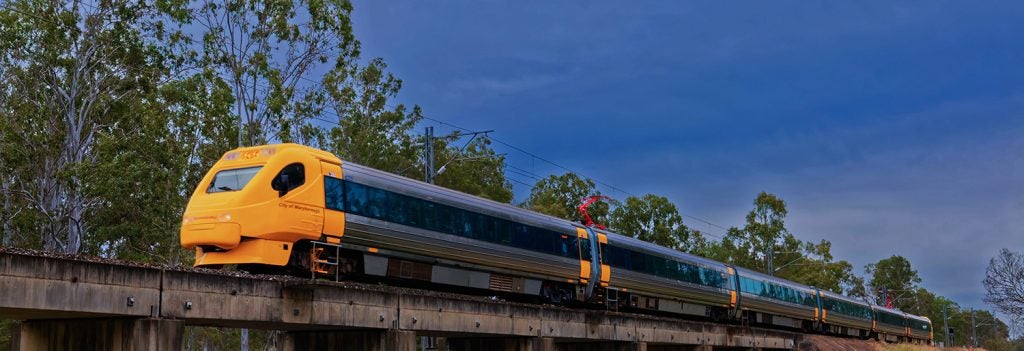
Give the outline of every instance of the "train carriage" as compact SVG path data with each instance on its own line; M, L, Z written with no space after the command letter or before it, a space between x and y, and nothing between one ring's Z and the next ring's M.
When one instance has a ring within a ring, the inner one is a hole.
M932 323L928 317L918 316L911 314L905 314L907 321L907 334L914 343L929 343L933 338L933 332Z
M906 339L908 334L907 327L907 319L905 314L898 310L887 308L882 306L872 305L874 319L872 331L876 339L892 342L898 342Z
M338 197L327 210L344 212L346 216L345 244L377 250L363 256L364 273L405 278L416 278L437 283L486 289L501 290L500 286L512 286L512 292L541 295L543 282L579 282L581 256L590 261L589 252L581 253L578 233L573 225L528 211L429 185L413 184L411 180L353 164L346 164L344 179L328 177L327 181L340 189L328 197ZM544 293L556 301L574 296L576 289L547 287ZM396 266L407 265L406 273L392 269ZM409 272L422 272L419 277L410 276ZM591 275L585 272L584 281Z
M821 310L820 319L824 331L836 335L845 335L866 338L872 330L872 325L873 317L871 305L866 302L837 294L824 290L819 290L819 297L821 301Z
M610 272L611 283L607 293L612 296L610 304L675 313L722 319L728 318L731 310L737 303L732 281L731 268L719 262L669 249L639 240L608 232L599 231L607 236L607 243L601 243L602 262Z
M753 323L773 325L789 328L808 330L814 330L818 317L818 308L817 289L743 268L737 267L739 294L739 307L742 311L742 317Z

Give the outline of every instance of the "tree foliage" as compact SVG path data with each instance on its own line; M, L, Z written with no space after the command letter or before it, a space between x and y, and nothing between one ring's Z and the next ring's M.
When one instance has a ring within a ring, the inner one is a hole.
M754 200L754 208L746 215L746 225L742 228L730 228L723 239L713 252L717 258L723 261L767 273L769 270L768 266L769 254L773 261L781 261L794 256L798 242L786 231L784 219L787 213L785 202L780 198L762 191ZM779 256L778 252L786 252L784 256ZM786 251L779 250L783 248L790 248Z
M513 196L511 183L505 178L505 157L497 154L490 146L490 139L486 136L477 137L465 142L461 148L458 144L462 141L455 141L463 136L456 132L446 138L439 138L435 140L435 158L440 162L437 166L440 173L435 178L435 184L469 194L486 198L503 203L511 203Z
M545 178L538 180L531 190L529 197L521 206L531 210L572 221L580 221L578 207L584 198L594 195L600 195L595 182L588 178L582 178L574 173L568 172L561 175L551 175ZM588 213L596 223L608 223L610 212L610 205L605 202L597 202L588 208Z
M901 309L910 307L911 300L903 297L916 290L917 284L921 282L921 278L918 275L917 271L912 268L909 260L902 256L894 255L890 257L868 265L865 268L866 273L871 276L868 285L872 293L875 297L875 303L881 305L887 304L883 292L887 294L889 298L894 301L894 306Z
M266 143L273 140L288 141L303 141L317 138L316 130L309 119L320 110L324 92L310 76L319 65L329 64L336 69L346 70L358 57L359 45L352 32L351 16L352 6L348 0L274 1L240 0L206 0L199 2L190 19L202 29L199 65L225 79L232 92L236 116L244 127L238 141L238 145L253 145Z
M702 240L700 233L691 230L683 224L683 219L676 207L668 198L652 194L647 194L640 198L631 196L611 212L609 228L613 231L645 241L650 242L666 247L686 252L693 252Z
M327 147L344 160L375 168L405 175L418 164L418 151L413 145L416 139L411 130L422 117L418 106L407 112L405 106L400 104L390 110L387 105L389 100L397 95L401 87L402 81L386 71L386 64L380 59L374 59L368 65L361 67L353 65L339 68L327 74L324 81L331 107L337 119L337 126L331 128Z
M89 194L85 169L100 162L96 147L103 134L113 132L132 121L132 106L157 85L165 67L152 59L161 51L144 39L155 27L152 7L145 4L123 1L100 2L95 4L39 0L15 0L7 3L7 10L0 12L0 22L6 30L0 38L4 50L0 65L10 87L5 95L3 111L16 121L5 123L4 142L4 169L13 186L6 187L5 192L22 204L21 214L33 219L27 227L9 226L10 236L25 238L28 230L37 233L43 248L74 253L79 251L92 226L87 215L103 201ZM4 216L7 224L17 221Z

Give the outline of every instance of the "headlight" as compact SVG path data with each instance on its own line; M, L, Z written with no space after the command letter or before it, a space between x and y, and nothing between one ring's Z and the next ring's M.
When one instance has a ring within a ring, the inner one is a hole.
M218 216L218 221L221 222L227 222L231 220L231 218L232 218L230 213L225 213Z

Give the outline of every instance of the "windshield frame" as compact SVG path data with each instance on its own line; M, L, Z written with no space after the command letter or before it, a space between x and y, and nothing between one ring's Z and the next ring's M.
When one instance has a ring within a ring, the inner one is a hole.
M265 166L261 165L229 169L222 170L217 172L206 189L206 193L211 194L215 193L232 192L243 190L261 170ZM228 184L218 187L218 180L222 177L231 177L235 177L232 184ZM243 181L239 181L238 175L245 175L249 174L248 178ZM236 188L227 185L234 185L238 187Z

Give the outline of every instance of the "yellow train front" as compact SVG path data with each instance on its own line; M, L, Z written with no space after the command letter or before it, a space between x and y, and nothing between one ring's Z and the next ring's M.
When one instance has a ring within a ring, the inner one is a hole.
M324 210L324 176L341 177L340 159L326 152L294 144L282 144L238 149L225 154L205 176L194 193L184 213L180 238L182 246L196 251L195 266L218 266L228 264L259 266L286 266L292 256L295 243L305 240L319 240L326 235L342 236L345 216L339 212L331 213Z

